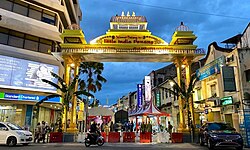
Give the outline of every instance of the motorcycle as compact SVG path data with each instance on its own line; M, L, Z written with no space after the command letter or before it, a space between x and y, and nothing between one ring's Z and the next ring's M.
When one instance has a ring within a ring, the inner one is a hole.
M102 146L104 143L104 137L95 133L87 133L87 137L85 139L85 146L88 147L91 145L96 145L97 143L98 146Z

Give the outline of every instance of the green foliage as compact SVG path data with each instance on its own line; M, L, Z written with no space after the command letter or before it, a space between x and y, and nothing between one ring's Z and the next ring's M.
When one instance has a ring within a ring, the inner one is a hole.
M77 91L75 91L75 87L79 76L76 76L71 83L70 82L68 86L66 83L60 76L56 74L51 72L52 76L56 78L58 80L58 84L57 84L45 79L42 79L42 81L49 84L54 87L58 90L59 90L61 94L52 94L47 96L38 102L37 101L36 105L39 109L39 105L48 100L52 98L59 97L60 97L63 99L62 102L62 107L63 105L61 112L65 112L62 110L66 109L66 111L69 111L69 105L72 101L74 97L74 96L79 97L80 95L91 96L93 97L94 96L85 90ZM62 124L61 126L62 121L60 121L58 125L58 129L61 130ZM67 123L67 114L66 112L65 123Z
M181 96L181 97L184 101L184 109L188 106L189 100L192 96L193 94L193 90L195 86L195 84L198 80L197 76L195 75L197 74L192 74L190 80L189 84L186 87L185 81L181 80L181 84L179 86L178 83L173 79L169 79L170 81L174 83L173 89L165 88L173 94L177 96Z
M80 81L79 79L79 83L80 89L84 89L88 91L91 91L95 93L96 91L100 91L102 88L102 84L100 83L105 83L107 80L101 75L103 70L104 70L104 66L103 63L95 62L82 62L80 66L80 75L82 75ZM86 78L82 77L82 76L86 75Z

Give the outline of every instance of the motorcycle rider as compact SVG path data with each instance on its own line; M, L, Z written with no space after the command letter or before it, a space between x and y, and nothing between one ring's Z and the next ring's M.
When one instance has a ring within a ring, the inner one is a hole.
M90 128L90 132L92 136L93 140L95 140L96 141L99 135L99 132L98 131L96 122L94 121L91 126Z

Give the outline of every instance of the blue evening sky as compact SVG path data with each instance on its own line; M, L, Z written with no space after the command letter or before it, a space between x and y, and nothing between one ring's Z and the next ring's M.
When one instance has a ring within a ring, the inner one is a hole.
M81 27L84 32L86 40L89 41L101 35L105 34L109 27L109 22L111 17L117 14L121 15L122 10L125 12L130 11L130 15L134 11L136 15L145 16L148 22L148 29L155 35L163 39L169 43L172 35L178 25L179 26L181 21L192 30L197 37L198 37L195 43L199 47L207 50L209 44L215 41L222 46L220 42L235 35L243 32L250 20L250 4L248 0L178 0L142 0L138 1L130 0L78 0L81 3L82 15ZM147 62L143 63L135 62L136 63L128 62L109 62L104 64L104 70L103 75L107 80L100 92L95 93L96 98L100 100L102 104L106 104L106 100L108 97L109 104L113 104L117 102L117 100L128 93L136 90L136 85L143 82L144 76L149 74L152 70L156 70L170 64L168 63L153 63Z

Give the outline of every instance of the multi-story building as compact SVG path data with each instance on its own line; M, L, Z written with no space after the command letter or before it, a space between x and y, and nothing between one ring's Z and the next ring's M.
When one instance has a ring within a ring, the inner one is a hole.
M24 126L32 127L35 123L35 122L44 120L50 124L55 123L57 116L57 111L61 107L59 98L54 98L49 102L45 102L39 110L39 115L38 120L34 120L34 112L36 111L34 108L35 103L43 98L47 95L53 93L57 93L56 89L42 82L40 78L45 78L56 82L49 72L52 71L63 77L64 68L62 63L56 60L50 53L60 51L59 43L62 43L60 35L64 29L69 27L72 24L79 24L81 17L81 12L78 0L1 0L0 5L0 75L0 121L9 121Z
M215 42L211 43L208 48L208 53L206 57L207 58L204 66L196 72L200 79L200 83L199 88L197 85L197 97L196 102L200 102L196 107L202 110L200 114L202 119L209 121L224 121L232 125L237 131L241 131L245 140L243 141L250 143L249 139L247 142L246 133L249 137L250 133L246 128L249 128L250 124L249 115L250 117L250 82L250 60L248 59L250 55L250 51L249 46L250 42L249 38L250 30L250 23L248 25L242 34L239 34L235 36L223 41L222 43L226 43L226 48L219 47Z

